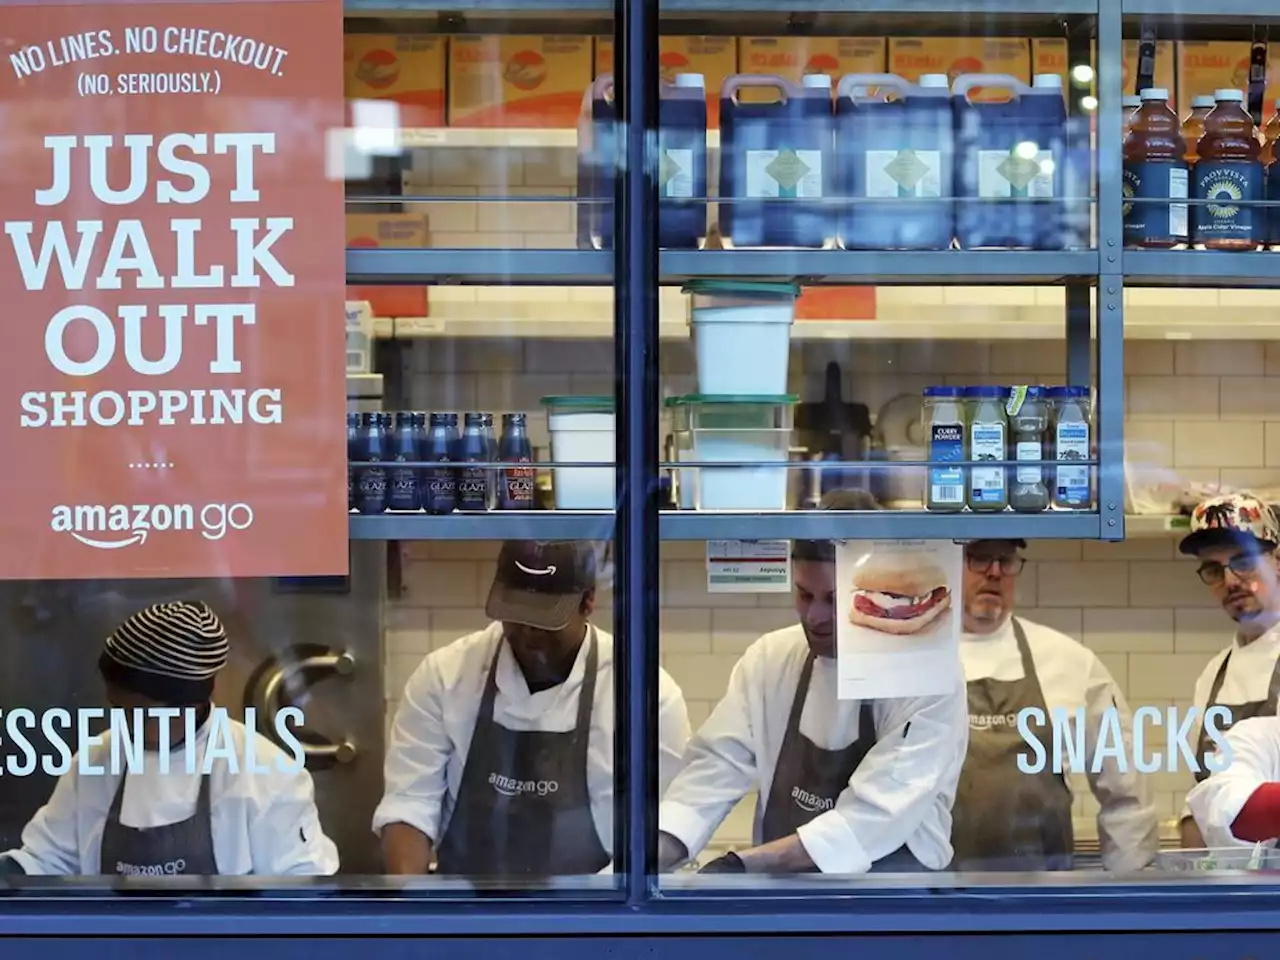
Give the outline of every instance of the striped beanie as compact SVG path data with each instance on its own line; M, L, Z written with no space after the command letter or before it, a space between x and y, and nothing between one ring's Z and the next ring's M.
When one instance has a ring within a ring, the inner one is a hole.
M168 602L154 605L137 612L122 623L106 640L99 664L104 680L147 698L168 705L185 706L203 703L211 699L216 675L227 664L229 645L224 627L210 607L202 602Z

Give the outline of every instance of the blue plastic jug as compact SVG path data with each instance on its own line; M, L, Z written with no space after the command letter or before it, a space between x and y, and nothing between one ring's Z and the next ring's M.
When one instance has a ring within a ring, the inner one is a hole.
M1055 89L1047 80L1035 89L1010 76L973 74L959 76L952 91L956 136L956 230L958 243L963 249L988 248L1057 249L1064 247L1064 188L1066 111L1059 77ZM1000 102L970 102L969 93L977 87L1007 90L1010 99Z
M658 244L664 248L696 249L707 230L706 202L707 190L707 107L704 77L700 74L677 74L674 84L660 84L659 182ZM613 172L617 159L617 113L614 101L612 75L601 74L586 93L578 131L578 200L578 225L578 245L582 248L612 249L614 229Z
M948 77L944 74L924 75L919 86L893 74L859 74L843 76L836 90L836 192L842 200L838 208L838 235L846 249L945 249L951 245L954 232L953 186L954 136Z
M833 110L830 78L822 74L806 75L800 87L778 76L738 75L726 79L721 92L721 157L719 191L721 232L733 247L821 248L835 237L830 201L833 178ZM775 89L781 95L778 101L763 103L740 103L736 93L747 87Z

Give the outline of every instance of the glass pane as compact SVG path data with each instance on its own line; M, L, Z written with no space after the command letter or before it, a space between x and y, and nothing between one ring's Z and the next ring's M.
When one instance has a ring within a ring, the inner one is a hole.
M697 896L727 885L741 895L794 896L799 873L810 896L858 883L1060 889L1063 883L1252 882L1275 868L1274 753L1280 576L1269 414L1274 232L1274 13L1255 4L1138 0L1115 6L1062 5L1044 17L1001 4L933 3L929 18L890 1L855 14L812 2L768 13L753 2L663 3L667 50L708 36L737 38L737 75L706 80L720 95L707 138L708 230L698 249L663 254L691 297L663 289L670 316L691 310L691 334L671 326L662 347L672 497L663 525L662 663L686 694L694 732L682 771L659 800L659 866L667 895ZM677 112L685 85L662 88L661 171L673 171L692 124ZM663 185L660 198L674 224L681 200Z
M250 888L357 886L370 895L473 896L476 890L614 898L613 852L625 830L615 815L614 730L627 693L614 679L614 271L601 200L613 192L613 130L601 120L581 178L578 133L597 69L597 42L614 33L612 4L518 0L461 16L433 1L284 0L254 4L166 4L155 27L134 27L109 7L9 3L5 26L17 45L0 89L8 161L0 181L7 232L0 274L18 332L7 342L13 457L0 524L10 545L1 564L0 884L20 895L50 896L68 888L153 885ZM57 217L82 239L83 258L55 251ZM106 312L64 315L65 350L50 315L86 301ZM101 75L58 66L116 56ZM146 197L123 197L127 182L161 177ZM249 301L245 317L201 306ZM201 368L182 381L181 346ZM190 205L202 190L227 206ZM165 328L142 312L157 305ZM345 350L335 335L343 309Z

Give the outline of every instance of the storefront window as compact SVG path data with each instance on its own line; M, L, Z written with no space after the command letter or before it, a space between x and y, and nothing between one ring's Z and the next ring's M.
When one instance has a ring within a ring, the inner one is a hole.
M908 890L1164 883L1197 875L1244 883L1275 867L1280 603L1272 383L1278 126L1266 11L1246 0L1195 10L1177 0L1059 0L825 2L512 0L465 9L432 0L287 0L76 5L13 0L3 22L0 288L8 295L0 442L11 454L0 534L0 891L15 898L111 887L337 888L385 898L527 897L636 903L828 896L887 883Z

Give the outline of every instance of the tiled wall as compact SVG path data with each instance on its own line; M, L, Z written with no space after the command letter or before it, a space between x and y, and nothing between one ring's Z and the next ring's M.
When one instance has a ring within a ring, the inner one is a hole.
M1116 543L1036 542L1019 588L1020 614L1066 632L1098 652L1133 705L1189 704L1194 680L1210 656L1230 639L1230 624L1176 550L1176 539L1166 536ZM1280 480L1280 362L1280 344L1237 342L1134 342L1127 344L1128 439L1145 463L1194 480L1255 486ZM419 409L537 409L538 398L549 393L611 391L612 345L606 341L421 340L413 352L412 402ZM1065 364L1061 344L1037 342L947 343L830 341L796 346L791 359L793 387L811 400L822 396L822 371L830 358L843 363L846 397L876 406L900 392L918 393L929 382L972 383L1062 382ZM663 544L662 661L684 690L694 725L705 717L724 688L729 670L746 645L764 632L793 622L789 597L708 595L701 544ZM406 596L391 606L387 680L392 709L409 674L425 653L483 625L482 605L497 545L489 543L434 543L410 547ZM687 344L663 345L664 382L677 393L691 388L693 363ZM1155 774L1149 778L1162 814L1172 820L1189 781L1185 775ZM717 838L724 843L749 836L749 812L743 808L728 821ZM1078 830L1092 833L1095 806L1086 788L1077 791ZM598 620L604 626L612 621L607 593Z

